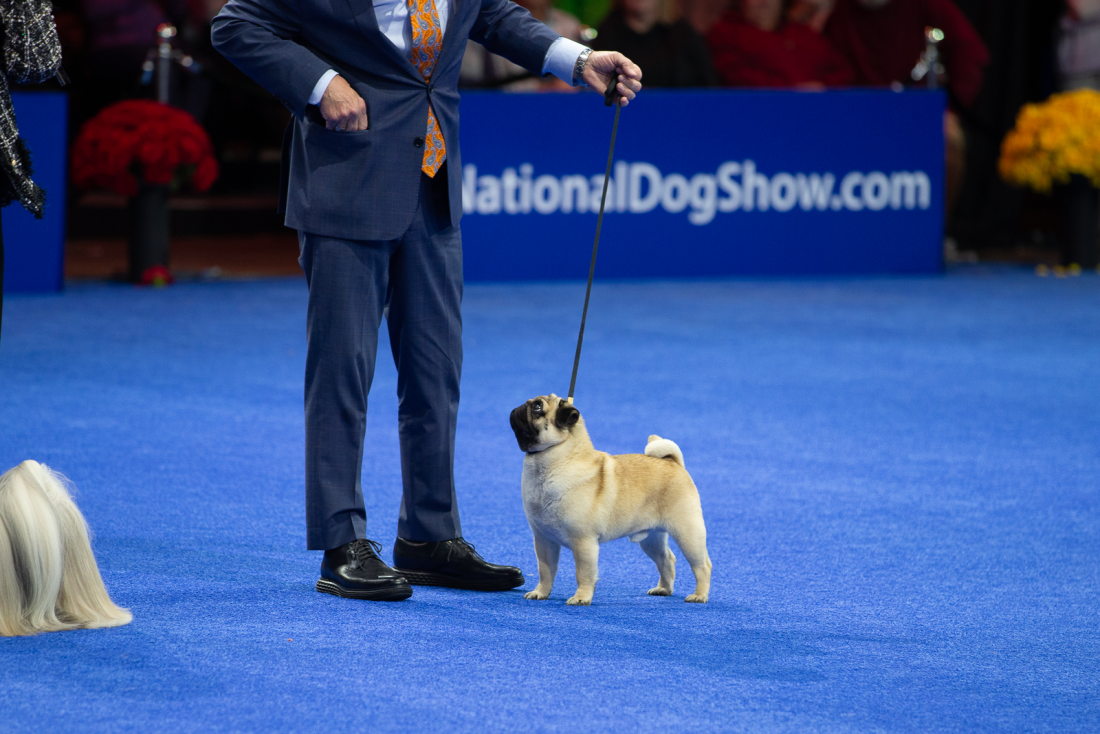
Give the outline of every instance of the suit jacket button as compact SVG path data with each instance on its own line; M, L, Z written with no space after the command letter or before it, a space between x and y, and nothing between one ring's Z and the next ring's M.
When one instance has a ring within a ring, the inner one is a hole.
M414 147L419 148L423 147L424 143L424 139L421 137L416 137L413 142Z

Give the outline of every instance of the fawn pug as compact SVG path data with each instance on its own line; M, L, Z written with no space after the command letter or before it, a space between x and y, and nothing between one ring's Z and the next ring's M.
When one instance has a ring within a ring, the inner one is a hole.
M525 596L529 599L548 599L555 579L561 546L567 546L574 554L578 587L567 605L590 605L597 579L599 544L624 537L639 543L643 551L656 563L660 582L647 593L662 596L672 595L675 575L675 558L667 543L671 533L687 559L696 578L696 589L684 601L705 603L708 599L712 565L706 549L706 533L698 491L684 466L683 455L675 442L651 435L644 454L611 455L595 450L578 409L554 394L532 398L513 410L509 419L520 448L525 452L522 480L524 508L532 530L540 577L536 588Z

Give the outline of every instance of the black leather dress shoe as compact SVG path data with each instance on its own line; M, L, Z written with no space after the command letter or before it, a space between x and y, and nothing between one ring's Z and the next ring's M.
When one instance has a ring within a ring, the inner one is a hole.
M434 542L416 543L399 538L395 542L393 554L395 571L405 577L412 585L439 586L469 590L492 591L507 590L523 585L525 580L519 568L487 563L470 544L461 538Z
M326 551L321 566L321 576L315 587L317 591L347 598L383 601L399 601L411 596L412 590L408 581L383 562L378 555L382 545L373 541L360 539Z

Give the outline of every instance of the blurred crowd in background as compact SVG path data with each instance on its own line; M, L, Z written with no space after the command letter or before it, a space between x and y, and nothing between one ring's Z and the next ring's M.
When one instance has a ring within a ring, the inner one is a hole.
M1005 246L1029 229L1028 210L1041 220L1043 204L1020 205L1025 193L1007 188L996 176L995 165L1000 142L1022 104L1064 89L1100 85L1100 0L678 0L517 0L560 34L595 48L622 51L643 68L645 88L757 87L816 91L834 87L900 88L928 85L927 77L915 81L913 71L927 45L926 28L942 30L939 50L949 109L945 119L949 232L967 247ZM266 191L275 188L281 139L289 114L280 103L218 55L209 44L210 23L225 0L59 0L55 10L67 68L72 76L70 134L103 107L120 99L155 96L151 70L156 27L168 21L179 29L174 44L188 55L189 64L173 76L170 102L189 111L209 131L224 172L212 194ZM557 79L538 77L470 42L463 62L462 87L513 92L575 92Z

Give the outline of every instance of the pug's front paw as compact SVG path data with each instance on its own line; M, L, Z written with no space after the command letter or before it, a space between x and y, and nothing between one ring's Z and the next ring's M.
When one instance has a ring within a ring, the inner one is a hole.
M685 598L685 602L696 603L705 603L709 600L707 595L695 594L694 593L689 595Z
M591 598L583 598L577 595L575 595L567 600L567 605L575 605L587 606L591 604Z
M672 591L671 589L660 586L652 588L648 591L648 595L663 596L667 596L671 595Z
M526 593L524 596L525 599L536 600L544 600L549 597L549 593L540 592L536 587L536 589Z

